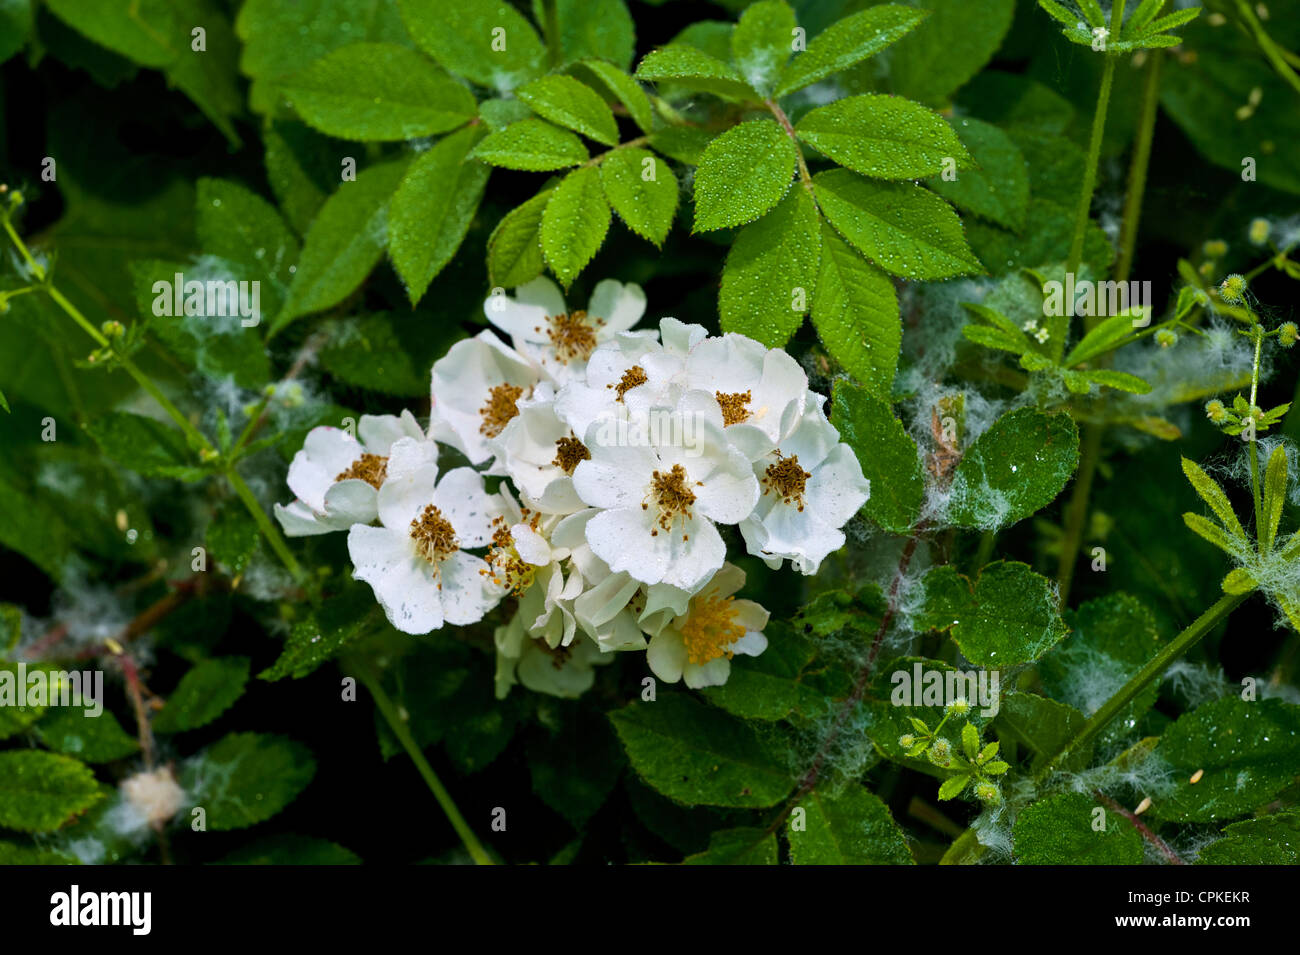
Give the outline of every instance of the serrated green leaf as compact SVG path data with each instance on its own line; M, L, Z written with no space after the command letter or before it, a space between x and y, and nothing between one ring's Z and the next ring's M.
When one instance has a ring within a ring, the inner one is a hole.
M412 306L422 298L432 280L452 259L468 231L483 195L490 168L466 157L482 136L481 130L471 128L447 136L412 162L393 197L388 216L388 245L395 269L406 285Z
M1279 444L1272 452L1267 463L1264 476L1262 501L1264 520L1264 524L1258 531L1260 540L1259 547L1261 553L1267 554L1272 550L1287 497L1288 482L1287 465L1287 448Z
M934 568L924 577L924 606L916 621L920 627L951 631L952 638L967 659L979 666L988 668L1005 667L1038 659L1065 636L1067 629L1060 616L1059 599L1049 581L1021 562L998 561L984 567L973 585L949 564Z
M776 865L778 861L778 850L775 834L762 829L745 827L717 831L711 834L708 847L705 851L689 856L682 861L684 865Z
M542 213L540 227L541 248L547 264L566 289L590 261L604 241L610 225L611 210L605 198L599 168L587 167L568 174L556 188Z
M627 109L628 114L643 132L651 133L653 120L653 111L649 98L636 80L612 64L596 59L582 61L581 66L595 75L623 105Z
M1065 367L1074 367L1112 350L1123 340L1131 335L1134 329L1132 316L1128 314L1108 316L1089 331L1083 337L1068 353L1062 363Z
M937 279L982 272L982 267L967 245L960 220L947 203L936 195L912 184L871 182L845 170L833 170L816 175L814 180L817 199L826 218L846 240L863 254L886 270L907 279Z
M1231 536L1242 541L1246 541L1246 533L1223 489L1196 463L1184 457L1180 461L1184 473L1198 495L1211 509L1223 524Z
M242 829L270 818L290 804L310 782L315 773L315 760L307 747L283 736L252 733L233 733L224 737L184 764L179 779L194 807L205 809L207 827L214 831Z
M1111 388L1137 394L1148 394L1152 389L1151 385L1142 379L1134 375L1109 369L1098 369L1082 373L1088 381Z
M53 751L91 763L113 762L131 755L139 750L139 742L126 732L112 712L105 710L97 716L89 716L83 709L62 706L53 708L35 726L43 743Z
M816 291L812 301L812 321L829 354L873 394L886 400L891 393L902 339L901 315L892 279L863 258L830 227L823 223L821 263Z
M794 11L782 0L761 0L746 8L731 36L732 62L751 87L764 96L769 95L778 83L785 65L792 51L795 22Z
M261 540L260 531L256 523L246 511L229 508L218 512L209 526L206 533L207 557L232 578L240 577L259 548Z
M917 447L887 403L874 395L870 389L845 381L835 383L831 420L842 438L855 452L870 486L870 495L862 512L877 525L895 533L908 533L917 521L924 494L924 483L921 462Z
M533 788L541 800L571 823L580 832L587 820L599 810L616 784L625 764L623 753L610 727L602 720L594 719L588 724L575 704L563 707L559 728L554 732L545 732L540 740L535 740L528 746L528 762Z
M1065 486L1078 462L1078 431L1071 417L1063 414L1049 414L1030 408L1019 408L1001 417L966 450L955 471L951 485L948 519L959 526L984 528L1005 526L1028 517L1051 502Z
M781 97L832 75L876 54L908 33L928 16L928 12L897 4L884 4L860 11L835 22L815 38L804 52L798 54L786 70L775 95Z
M1060 752L1066 744L1073 740L1086 723L1086 717L1073 707L1032 693L1016 692L1004 697L993 725L1000 738L1017 741L1042 757L1049 758Z
M382 256L387 239L387 216L391 198L407 168L407 161L403 159L372 166L359 173L355 181L343 182L323 206L308 231L287 302L269 332L273 336L298 317L336 305L363 283Z
M355 43L332 51L285 82L285 90L299 116L311 127L336 138L364 141L398 141L445 132L467 123L477 114L476 103L472 93L418 53L406 47L388 43Z
M549 171L581 164L588 159L588 151L575 134L539 119L526 119L512 124L504 129L490 134L475 147L469 156L495 166L526 171Z
M1155 753L1169 764L1175 777L1173 789L1156 799L1151 810L1158 818L1182 822L1207 822L1241 816L1265 804L1293 782L1300 759L1300 707L1275 698L1248 702L1234 695L1201 706L1179 717L1163 734Z
M455 4L434 5L421 0L399 0L402 18L416 44L453 74L467 78L475 83L505 93L544 72L546 51L535 30L525 17L510 5L493 0L458 0Z
M624 69L629 68L634 54L635 32L633 20L623 0L556 0L554 7L557 40L559 49L558 64L562 66L584 58L598 57ZM533 0L532 8L536 22L546 23L547 14L541 0Z
M1064 206L1039 197L1038 186L1034 184L1034 160L1030 157L1031 183L1031 197L1023 231L1019 234L979 220L966 221L966 234L973 252L992 274L1001 276L1026 268L1037 268L1045 263L1062 262L1067 258L1072 234L1072 211ZM1085 232L1084 262L1095 275L1105 274L1114 258L1114 249L1106 234L1090 219ZM1059 149L1066 150L1065 156L1078 151L1062 137L1055 137ZM1077 188L1077 178L1071 182L1069 189Z
M1013 831L1015 859L1018 863L1028 865L1139 865L1143 858L1142 838L1134 827L1123 817L1102 808L1089 796L1081 793L1068 792L1046 797L1024 808L1016 818ZM1099 832L1093 825L1102 826Z
M422 362L420 357L440 357L461 333L459 328L448 324L431 329L417 318L396 313L376 313L361 316L343 323L320 352L320 365L333 376L349 385L391 395L415 398L429 393L428 362Z
M12 750L0 753L0 826L22 832L48 832L58 829L76 815L87 810L101 798L102 794L91 770L84 764L69 757L36 750Z
M195 457L186 446L184 437L178 430L155 419L126 412L114 411L87 423L86 429L107 456L122 466L148 477L165 477L189 482L199 480L211 473L207 469L197 466Z
M638 148L628 148L611 152L600 166L601 180L607 200L623 221L632 231L658 246L662 244L671 227L678 202L678 182L667 163L647 150Z
M554 189L547 189L530 199L503 217L489 237L487 260L489 280L495 287L516 288L541 274L545 265L540 240L540 231L542 216Z
M743 100L754 99L757 95L730 65L692 46L682 43L674 43L651 52L642 59L635 73L636 78L650 82L670 81L686 88L711 93L728 99Z
M603 99L587 85L569 75L550 74L531 82L516 91L516 95L543 119L575 131L587 137L610 146L617 144L619 137L617 125L613 113Z
M708 231L737 226L753 221L772 209L786 194L794 176L797 154L796 146L773 119L760 119L739 124L713 140L705 150L696 173L694 231Z
M805 189L797 188L788 193L773 210L740 231L728 256L723 272L719 294L719 315L723 331L742 333L771 347L780 347L786 343L802 323L816 288L821 250L820 220L814 202Z
M971 155L973 168L963 169L950 179L944 174L931 177L926 184L935 192L960 208L1018 232L1025 224L1030 192L1028 167L1023 155L1012 139L998 127L970 117L951 120L955 132Z
M668 797L690 804L760 808L776 804L788 794L795 784L780 752L745 723L679 693L660 693L655 702L636 702L609 715L635 769L648 784Z
M813 660L814 648L809 642L787 625L773 620L764 632L769 642L767 650L757 657L735 656L727 683L700 691L710 702L739 717L769 721L784 719L796 710L814 709L825 701L820 692L804 682L804 670Z
M994 55L1011 26L1015 10L1015 0L987 0L976 5L964 0L926 0L925 7L930 14L915 32L898 43L890 52L890 71L893 92L929 103L942 104L960 87L974 76Z
M807 113L795 127L801 140L841 165L865 176L882 179L915 179L941 172L951 164L953 169L970 167L974 161L960 139L939 114L904 99L878 94L864 94L838 100ZM998 183L1004 190L1008 183ZM1025 179L1025 200L1028 187Z
M1223 838L1204 848L1196 859L1196 863L1202 865L1229 865L1246 866L1269 865L1300 865L1300 812L1294 810L1231 824L1223 829Z
M950 800L960 795L964 791L971 781L971 776L967 774L961 774L945 779L939 789L937 797L940 801Z
M236 182L205 177L198 180L196 200L196 232L204 252L259 269L269 277L287 285L292 275L290 270L299 255L299 244L276 209L264 199Z
M201 661L186 673L153 721L154 731L161 733L174 733L195 729L213 721L229 708L243 693L248 680L250 661L245 657L226 657Z
M805 811L802 829L796 829L787 822L787 837L792 862L797 865L914 865L905 834L893 819L887 807L878 797L859 785L851 785L840 794L825 794L815 789L804 797L797 806Z
M274 681L287 677L302 678L336 655L348 645L366 634L375 621L373 595L364 584L353 582L323 602L317 610L294 625L279 657L272 666L257 675L260 680Z

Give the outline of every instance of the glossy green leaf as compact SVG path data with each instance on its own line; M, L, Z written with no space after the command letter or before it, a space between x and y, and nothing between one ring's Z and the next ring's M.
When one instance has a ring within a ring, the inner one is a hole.
M605 239L611 220L611 210L605 198L599 168L587 167L568 174L555 189L542 214L540 228L541 248L547 264L566 289L590 261Z
M878 53L910 32L929 15L926 11L898 4L883 4L860 11L835 22L809 43L806 51L797 54L785 72L775 95L781 97L832 75Z
M841 439L853 449L870 484L870 496L863 508L863 513L882 528L899 534L909 532L917 521L924 495L924 480L920 456L916 445L887 403L879 398L871 389L844 380L835 384L832 406L832 423L839 431Z
M678 202L678 180L667 163L646 149L627 148L612 152L600 165L601 180L607 200L623 221L632 231L656 245L662 245L672 225Z
M795 171L797 149L775 120L763 119L741 123L714 139L705 150L696 173L694 230L698 232L738 226L755 220L773 208L789 190Z
M946 168L957 169L969 168L974 163L964 144L939 114L901 98L875 94L865 94L838 100L807 113L795 127L800 139L839 164L868 177L884 179L915 179L939 173ZM1027 182L1022 171L1026 200Z
M471 157L504 168L528 171L546 171L564 168L586 162L589 153L574 133L538 119L525 119L492 133L480 142L471 153Z

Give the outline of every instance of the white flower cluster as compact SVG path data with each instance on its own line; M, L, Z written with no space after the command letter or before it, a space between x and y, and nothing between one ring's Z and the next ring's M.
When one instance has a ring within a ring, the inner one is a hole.
M754 602L734 599L746 575L729 562L718 524L737 525L749 552L776 569L785 560L807 575L846 541L841 528L865 503L870 489L852 449L841 442L799 365L786 353L737 334L708 337L704 328L665 317L658 330L632 330L646 308L642 289L610 280L598 283L586 311L569 310L555 284L543 278L486 299L485 315L512 343L488 329L455 345L432 369L432 420L426 433L411 414L361 418L356 437L334 427L313 429L290 467L287 483L298 499L275 510L287 534L300 536L346 529L355 578L368 582L395 628L413 634L476 622L507 596L515 598L515 616L496 631L498 695L518 681L536 691L575 697L593 684L593 666L610 662L615 652L643 650L658 679L700 687L725 683L733 654L761 654L768 612ZM438 472L438 442L458 450L473 466ZM484 476L508 477L494 494L486 490Z

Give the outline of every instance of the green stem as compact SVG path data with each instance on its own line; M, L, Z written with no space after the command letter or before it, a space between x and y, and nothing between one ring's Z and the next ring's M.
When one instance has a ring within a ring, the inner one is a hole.
M1089 150L1086 162L1084 179L1076 209L1074 227L1066 267L1067 274L1076 273L1082 260L1085 236L1096 179L1108 107L1117 61L1115 56L1107 54L1091 132ZM1057 347L1063 347L1065 340L1060 340Z
M1261 536L1265 527L1261 493L1256 436L1253 426L1249 438L1249 444L1252 492L1254 506L1256 534ZM1262 326L1257 323L1254 327L1255 349L1253 363L1249 414L1254 415L1257 397L1262 345L1264 334Z
M1072 493L1064 515L1064 530L1058 567L1058 584L1062 606L1068 606L1068 599L1082 541L1092 484L1099 461L1104 427L1098 423L1085 426L1084 440L1081 462Z
M475 863L479 865L493 865L492 860L464 819L447 790L425 758L422 751L412 737L405 721L400 716L378 680L366 666L358 661L348 661L344 667L345 671L357 678L371 694L381 714L413 762Z
M265 512L242 477L234 470L233 466L228 466L225 472L227 479L276 555L299 583L304 582L305 574L282 536Z
M1267 33L1248 3L1243 0L1237 0L1237 9L1250 28L1261 50L1280 76L1299 93L1300 91L1300 78L1287 62L1287 58L1283 55L1286 51L1280 49Z
M1129 174L1129 179L1121 231L1121 250L1114 280L1126 283L1131 273L1157 114L1161 51L1150 51L1138 125L1137 137Z
M1193 647L1220 621L1245 600L1248 594L1225 594L1155 655L1150 661L1092 715L1078 733L1044 764L1038 773L1038 779L1043 779L1059 766L1067 755L1080 749L1093 739L1144 689L1161 675L1170 665Z

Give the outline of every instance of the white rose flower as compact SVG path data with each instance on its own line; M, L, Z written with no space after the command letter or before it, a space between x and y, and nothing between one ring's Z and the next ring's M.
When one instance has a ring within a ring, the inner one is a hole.
M425 433L408 410L399 416L361 416L357 429L359 440L347 431L331 427L316 427L308 433L303 448L296 453L288 472L287 483L297 499L286 506L275 504L274 511L288 537L317 535L347 529L356 523L372 523L377 515L377 494L385 479L388 456L393 443L402 438L425 441Z
M533 397L517 401L518 413L491 443L498 461L531 508L549 514L570 514L584 507L573 488L571 476L578 463L590 456L582 442L555 412L553 387L546 382L536 387Z
M753 601L736 599L732 596L744 585L745 573L737 567L728 563L696 594L690 599L685 612L672 618L651 638L647 652L647 662L656 677L670 683L684 679L687 686L694 689L725 684L729 676L732 657L737 653L756 657L766 649L767 641L762 632L769 619L769 612Z
M516 350L539 367L548 378L561 385L580 376L596 347L635 325L645 311L645 294L639 286L606 279L596 285L586 310L569 310L558 286L548 278L539 277L516 289L514 298L501 294L490 295L484 302L484 315L496 326L509 335Z
M752 514L739 525L750 554L763 558L770 567L778 567L783 559L790 559L794 569L805 574L815 574L822 560L846 542L841 528L869 499L870 487L853 450L842 442L822 409L824 397L809 392L802 415L779 443L779 447L753 465L763 492Z
M687 388L704 390L713 393L719 404L729 440L754 460L770 452L789 424L783 420L790 408L794 416L801 415L808 390L807 376L796 360L782 349L769 349L760 343L743 335L727 334L721 337L707 339L695 347L687 360L683 377Z
M667 583L693 592L724 564L725 544L713 523L738 523L751 513L760 491L748 458L726 441L715 399L705 392L689 392L674 408L651 409L646 422L632 421L637 429L609 428L610 418L591 424L585 442L591 456L574 469L574 488L586 504L603 509L587 523L587 538L592 550L614 573L625 571L644 584Z
M510 623L495 630L495 642L497 650L496 697L502 700L516 682L521 682L529 690L563 698L577 698L593 686L595 675L593 667L610 663L614 658L613 653L604 653L589 640L582 638L567 646L549 647L544 641L530 638L518 615Z
M355 578L369 583L392 625L404 633L421 634L442 627L444 623L463 625L477 622L501 597L504 590L493 585L486 561L462 549L486 545L491 538L491 520L502 511L501 498L485 493L482 475L470 468L458 468L447 473L435 484L438 469L428 444L403 438L392 447L388 464L388 477L377 496L380 527L354 525L348 535L348 546Z
M487 461L493 454L491 441L499 436L518 412L518 402L531 396L540 376L533 366L488 330L475 337L457 342L433 367L431 384L433 419L431 436L460 450L475 466Z

